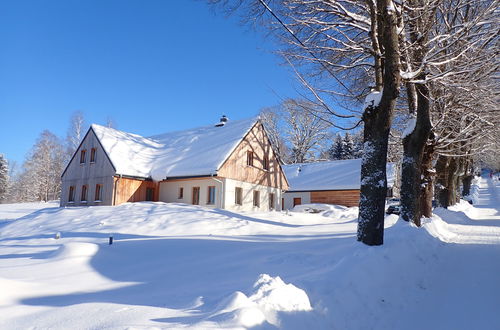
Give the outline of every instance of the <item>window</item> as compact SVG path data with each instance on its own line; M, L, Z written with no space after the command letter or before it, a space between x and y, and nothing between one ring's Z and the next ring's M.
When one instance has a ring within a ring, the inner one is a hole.
M80 160L80 164L84 164L85 162L86 154L86 150L84 149L85 150L81 150Z
M274 193L270 193L269 196L269 210L274 210L275 208L275 197Z
M102 199L102 184L98 184L96 185L95 194L95 200L96 202L100 202Z
M90 159L90 163L95 163L96 155L96 148L92 148L91 150Z
M236 187L235 190L235 204L238 205L242 205L242 192L243 192L242 188L238 187Z
M87 200L87 185L83 185L82 187L81 194L81 202L85 202L86 204Z
M265 170L269 170L269 158L266 156L264 156L263 161L263 167Z
M215 186L209 186L208 189L208 193L207 204L215 204Z
M183 187L180 187L179 190L178 195L178 199L183 199Z
M297 205L301 205L301 198L293 198L293 206L295 207Z
M200 187L193 187L192 190L192 204L195 205L199 205Z
M256 207L260 207L260 192L258 191L253 191L253 206Z
M254 153L251 151L247 151L247 165L249 166L253 166Z
M146 188L146 201L154 201L154 193L155 189L153 188Z
M75 192L75 187L70 185L69 190L68 202L72 203L74 202Z

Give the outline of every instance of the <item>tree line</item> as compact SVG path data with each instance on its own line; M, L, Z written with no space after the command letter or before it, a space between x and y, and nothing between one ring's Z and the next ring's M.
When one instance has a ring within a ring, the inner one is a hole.
M401 190L402 218L420 227L422 217L431 217L433 198L446 208L456 202L460 185L467 186L478 162L499 163L499 82L498 77L500 45L498 0L297 0L207 0L211 3L231 13L239 13L245 20L258 28L265 27L276 37L279 53L292 68L304 88L308 101L315 104L306 109L336 127L363 127L363 148L358 228L358 240L369 245L383 244L386 179L386 163L392 149L401 151Z
M6 203L27 202L56 200L60 198L61 186L61 176L64 169L78 147L84 135L88 128L82 112L77 111L72 114L66 136L65 138L60 138L50 131L46 130L42 131L20 167L14 162L9 163L5 156L0 153L0 203ZM108 120L107 126L113 126L112 121Z

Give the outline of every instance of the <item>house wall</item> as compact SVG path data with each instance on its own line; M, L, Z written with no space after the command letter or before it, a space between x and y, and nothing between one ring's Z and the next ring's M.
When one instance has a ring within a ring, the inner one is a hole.
M360 191L356 189L357 190L341 190L319 191L293 192L287 192L284 194L285 202L285 209L288 210L293 208L293 199L298 197L302 199L302 204L312 203L329 204L341 205L350 207L359 205Z
M236 148L217 172L218 176L230 179L264 186L268 186L285 190L289 188L283 171L267 137L264 129L261 123L257 123ZM253 166L247 165L247 151L252 151L254 154L254 159ZM266 155L269 160L269 170L265 170L263 160Z
M180 203L192 204L193 191L193 187L200 187L200 192L199 205L210 208L222 208L221 201L222 184L218 182L213 178L193 178L189 179L177 179L162 181L159 184L159 201L171 203L175 202ZM208 186L216 186L215 199L215 204L207 204L208 198ZM179 191L182 186L183 190L183 198L179 198ZM216 179L222 181L221 177Z
M251 183L230 179L225 179L225 209L235 211L270 211L269 198L269 194L274 192L275 205L273 210L281 210L282 208L281 202L282 196L282 191L278 188ZM235 193L236 187L242 188L242 205L235 204ZM253 191L260 191L260 206L258 207L253 206Z
M93 131L89 130L78 149L74 155L62 176L62 189L60 201L60 206L87 205L111 205L113 192L113 178L115 170L106 155ZM94 202L96 184L102 184L102 195L101 202ZM82 186L88 185L87 204L80 201ZM75 187L75 199L74 203L68 203L70 185ZM94 163L90 163L90 154L92 148L96 148L96 157ZM80 154L83 149L87 150L85 163L80 164Z
M270 193L274 193L275 210L281 210L281 202L282 194L280 189L272 187L259 185L225 178L215 177L217 178L203 178L168 180L160 182L159 196L159 200L165 202L174 202L192 204L192 199L193 187L200 187L200 201L199 205L210 208L222 208L235 211L270 211L269 199ZM207 204L208 198L208 186L216 186L216 196L214 204ZM242 188L242 205L235 204L235 190L236 186ZM253 206L253 191L259 191L260 197L260 207ZM183 198L179 198L179 189L183 187Z
M294 207L293 202L294 198L301 198L301 203L303 204L307 204L311 203L311 193L309 192L285 192L283 198L284 196L284 208L285 210L289 210L293 208Z
M346 190L324 191L311 191L311 203L336 204L350 207L359 205L360 192L357 188L356 190Z
M158 183L151 181L135 179L127 178L114 177L113 180L115 186L116 191L113 196L114 204L112 205L118 205L127 202L135 202L146 201L146 192L147 188L153 188L154 192L153 201L158 201L159 190Z

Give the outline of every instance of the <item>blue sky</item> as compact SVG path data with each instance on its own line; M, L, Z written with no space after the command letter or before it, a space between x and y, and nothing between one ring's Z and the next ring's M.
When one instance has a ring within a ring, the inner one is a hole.
M256 115L261 108L279 103L281 98L297 96L297 84L293 74L272 51L277 49L272 40L265 37L265 31L253 31L247 26L240 25L238 16L227 18L223 13L216 12L203 1L180 0L176 1L62 0L29 1L18 0L0 2L0 118L0 151L9 159L21 163L42 130L48 129L63 138L66 134L71 114L78 109L83 112L87 122L105 124L109 116L114 120L118 129L145 135L150 135L209 124L217 121L222 113L233 119L245 118Z

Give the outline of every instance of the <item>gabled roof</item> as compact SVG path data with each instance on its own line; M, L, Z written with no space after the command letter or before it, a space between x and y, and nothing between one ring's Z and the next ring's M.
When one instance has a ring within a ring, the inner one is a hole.
M308 191L331 190L345 190L360 189L361 159L352 159L350 160L323 161L308 163L285 165L283 167L289 183L290 187L289 191ZM393 163L387 163L387 178L389 188L393 185L395 178L395 168Z
M257 118L245 119L247 120L227 121L223 127L208 126L153 136L147 138L141 136L94 124L91 127L116 170L116 174L145 178L150 177L156 180L162 180L168 177L199 176L214 175L236 147L257 122Z

